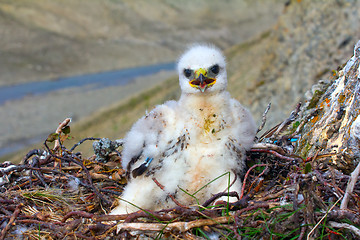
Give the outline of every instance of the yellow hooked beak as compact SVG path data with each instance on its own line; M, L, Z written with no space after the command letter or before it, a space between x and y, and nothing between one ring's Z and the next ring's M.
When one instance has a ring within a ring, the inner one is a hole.
M194 72L194 79L189 82L189 83L192 87L200 89L201 92L203 92L208 88L215 84L216 80L217 79L212 78L208 78L207 70L203 68L200 68Z

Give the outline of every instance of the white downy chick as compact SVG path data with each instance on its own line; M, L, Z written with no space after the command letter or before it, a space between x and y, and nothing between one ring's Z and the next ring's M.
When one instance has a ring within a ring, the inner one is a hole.
M143 209L158 210L177 206L170 197L171 194L182 205L202 204L214 194L225 191L241 191L241 176L245 167L245 152L252 146L256 130L254 121L250 113L236 100L231 98L227 89L226 59L218 48L210 45L195 45L187 50L180 58L178 62L179 81L182 93L179 101L169 101L157 106L150 112L135 123L127 135L123 147L122 162L123 166L127 171L129 180L117 207L110 214L125 214Z

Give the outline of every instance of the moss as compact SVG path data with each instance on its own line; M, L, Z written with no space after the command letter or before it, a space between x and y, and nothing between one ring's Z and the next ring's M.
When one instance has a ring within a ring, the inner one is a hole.
M292 125L290 129L290 133L293 133L295 131L297 131L295 130L299 127L300 123L299 121L295 121Z
M300 156L304 159L306 159L308 156L308 154L311 148L312 148L312 144L311 146L306 140L304 140L301 145L300 148ZM304 147L301 147L302 146Z
M308 110L313 108L316 107L316 106L319 101L321 97L324 93L324 91L316 90L307 108Z

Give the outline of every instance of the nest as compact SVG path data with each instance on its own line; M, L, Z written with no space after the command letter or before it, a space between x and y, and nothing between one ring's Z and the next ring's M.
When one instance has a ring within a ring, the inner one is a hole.
M359 166L352 174L347 175L330 166L319 168L316 162L320 156L310 156L305 159L299 156L290 155L294 145L289 136L277 136L278 131L272 131L271 136L263 137L248 153L248 169L243 180L243 188L238 192L224 192L216 194L197 206L187 206L177 202L177 207L159 211L143 210L125 215L108 215L126 183L125 172L121 167L121 156L116 150L102 155L103 162L96 157L86 158L80 153L74 152L77 146L86 140L98 140L92 138L84 139L69 150L62 145L70 132L65 121L44 143L44 150L36 149L29 152L24 158L23 163L16 165L9 163L0 163L0 239L129 239L134 238L143 239L162 238L185 239L208 239L212 237L223 239L321 239L356 239L360 238L359 195L360 187L354 185L358 179ZM231 203L218 201L222 196L236 196L240 200Z

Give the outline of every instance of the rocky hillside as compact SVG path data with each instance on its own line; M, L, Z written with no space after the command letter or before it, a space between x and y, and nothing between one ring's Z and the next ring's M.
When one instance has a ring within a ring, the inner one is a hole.
M360 16L358 12L360 1L339 1L333 0L321 1L302 0L304 1L289 1L275 28L247 44L238 45L228 49L230 80L233 94L252 110L258 120L268 103L272 101L272 108L268 116L268 126L273 125L284 119L295 107L298 101L305 100L304 95L306 91L310 90L312 85L323 79L331 80L339 66L344 64L352 55L354 45L360 37Z
M268 28L274 24L283 7L283 1L266 1L262 0L254 1L245 0L213 1L202 0L198 1L183 0L179 1L143 0L136 1L128 0L106 0L102 1L90 0L86 1L60 0L51 1L47 0L0 0L0 86L29 81L47 79L56 77L143 65L148 65L153 63L174 61L186 44L198 41L213 42L223 48L245 41Z

